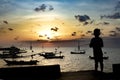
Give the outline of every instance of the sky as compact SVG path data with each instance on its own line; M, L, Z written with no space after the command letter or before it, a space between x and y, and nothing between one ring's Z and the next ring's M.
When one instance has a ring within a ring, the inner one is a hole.
M115 38L120 38L120 0L1 0L0 3L0 45L2 45L8 43L14 43L24 41L58 41L71 40L85 38L91 38L93 35L93 30L98 27L101 31L101 35L102 37Z

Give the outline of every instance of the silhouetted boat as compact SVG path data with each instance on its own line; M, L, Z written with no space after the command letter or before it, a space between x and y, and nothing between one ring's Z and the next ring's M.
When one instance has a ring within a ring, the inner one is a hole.
M16 54L23 53L27 53L27 51L16 47L14 46L10 46L12 47L4 48L0 48L0 51L4 51L2 52L4 53L14 54L12 53Z
M85 50L79 50L77 51L71 51L71 54L85 54Z
M23 56L18 56L18 54L23 53L27 53L27 51L25 50L23 50L14 46L10 46L12 47L4 48L0 48L0 51L2 51L2 53L0 53L0 58L16 58L21 57Z
M80 41L78 39L78 43L77 50L69 52L72 54L85 54L85 50L80 50Z
M109 58L108 56L103 56L103 60L104 58L105 60ZM90 59L94 59L94 57L93 56L89 56Z
M38 61L36 60L24 61L22 60L18 61L14 60L10 60L4 59L4 60L7 64L8 65L33 65L37 64Z
M0 58L19 58L28 57L26 56L21 56L8 54L0 54Z
M39 55L45 57L43 58L49 59L58 58L63 59L64 58L63 54L62 56L60 51L60 53L48 52L42 52L44 53L40 53ZM56 54L60 54L61 55L56 55Z
M0 53L0 58L10 58L13 60L9 60L5 59L4 60L7 64L8 65L30 65L37 64L38 61L36 60L24 61L22 60L18 61L14 59L18 58L22 58L27 57L29 56L20 56L17 54L21 53L25 53L28 51L22 50L14 46L9 47L11 48L0 48L0 50L6 51L4 52L1 54ZM31 56L33 58L34 55L28 55Z

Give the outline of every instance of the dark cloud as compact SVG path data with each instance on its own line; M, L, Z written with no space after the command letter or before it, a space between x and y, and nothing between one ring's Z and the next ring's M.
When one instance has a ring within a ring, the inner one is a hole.
M13 29L12 28L8 28L9 31L13 31Z
M116 4L116 6L112 8L116 11L111 11L114 12L110 15L104 15L100 16L101 19L105 18L114 19L120 19L120 2L119 0Z
M85 37L85 34L82 34L81 37Z
M50 5L49 8L50 12L52 10L54 10L53 6Z
M52 11L54 9L52 5L49 5L44 4L40 5L40 6L35 8L34 11L38 12L39 11L43 11L43 12L47 10Z
M87 31L86 34L90 34L88 33L92 34L92 31Z
M57 32L59 28L55 27L50 29L54 31Z
M83 25L88 25L90 23L88 22L84 22Z
M47 37L47 39L50 39L50 37Z
M120 19L120 12L117 12L111 15L105 15L101 16L101 19L105 18L114 19Z
M47 34L44 35L47 36Z
M47 6L44 4L43 4L40 6L35 8L34 10L37 11L45 11L45 10Z
M100 22L95 25L109 25L111 23L107 22Z
M115 30L120 31L120 28L118 27L115 28L117 29Z
M3 23L8 24L8 22L7 21L3 21Z
M75 36L76 36L76 32L74 32L70 35Z
M116 6L115 7L115 11L119 11L120 9L120 1L118 1Z
M75 19L79 20L81 22L87 22L85 21L90 20L90 17L88 15L75 15Z
M104 26L105 25L111 24L108 22L103 22Z
M43 35L39 35L39 37L43 37Z

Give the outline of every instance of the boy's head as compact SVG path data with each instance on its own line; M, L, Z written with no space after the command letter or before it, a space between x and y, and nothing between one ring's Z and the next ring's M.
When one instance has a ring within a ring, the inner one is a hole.
M100 29L96 28L95 30L94 28L94 33L95 37L99 37L100 33Z

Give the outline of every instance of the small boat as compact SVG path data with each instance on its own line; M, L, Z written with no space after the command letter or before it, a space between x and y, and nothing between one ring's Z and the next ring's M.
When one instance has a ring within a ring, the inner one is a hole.
M64 59L62 58L65 56L61 55L61 52L59 53L60 55L56 55L56 53L52 52L42 52L44 53L40 53L39 55L45 57L43 58L50 59L57 58ZM57 54L58 54L58 53L57 52Z
M81 50L80 47L80 41L78 39L78 43L77 50L69 52L72 54L85 54L86 53L85 50Z
M4 59L4 60L7 64L8 65L33 65L37 64L38 61L36 60L24 61L22 60L18 61L14 60L10 60Z
M47 59L55 59L53 58L63 59L65 57L63 56L47 56L45 55L43 56Z
M103 59L107 60L109 57L108 56L104 56ZM93 56L89 56L90 59L94 59L94 57Z
M10 46L12 47L4 48L0 48L0 51L3 51L3 55L4 53L8 54L7 53L11 54L15 53L14 54L27 53L27 51L23 49L18 48L14 46Z
M85 54L85 50L79 50L77 51L71 51L71 54Z
M27 56L21 56L8 54L0 54L0 58L22 58Z

